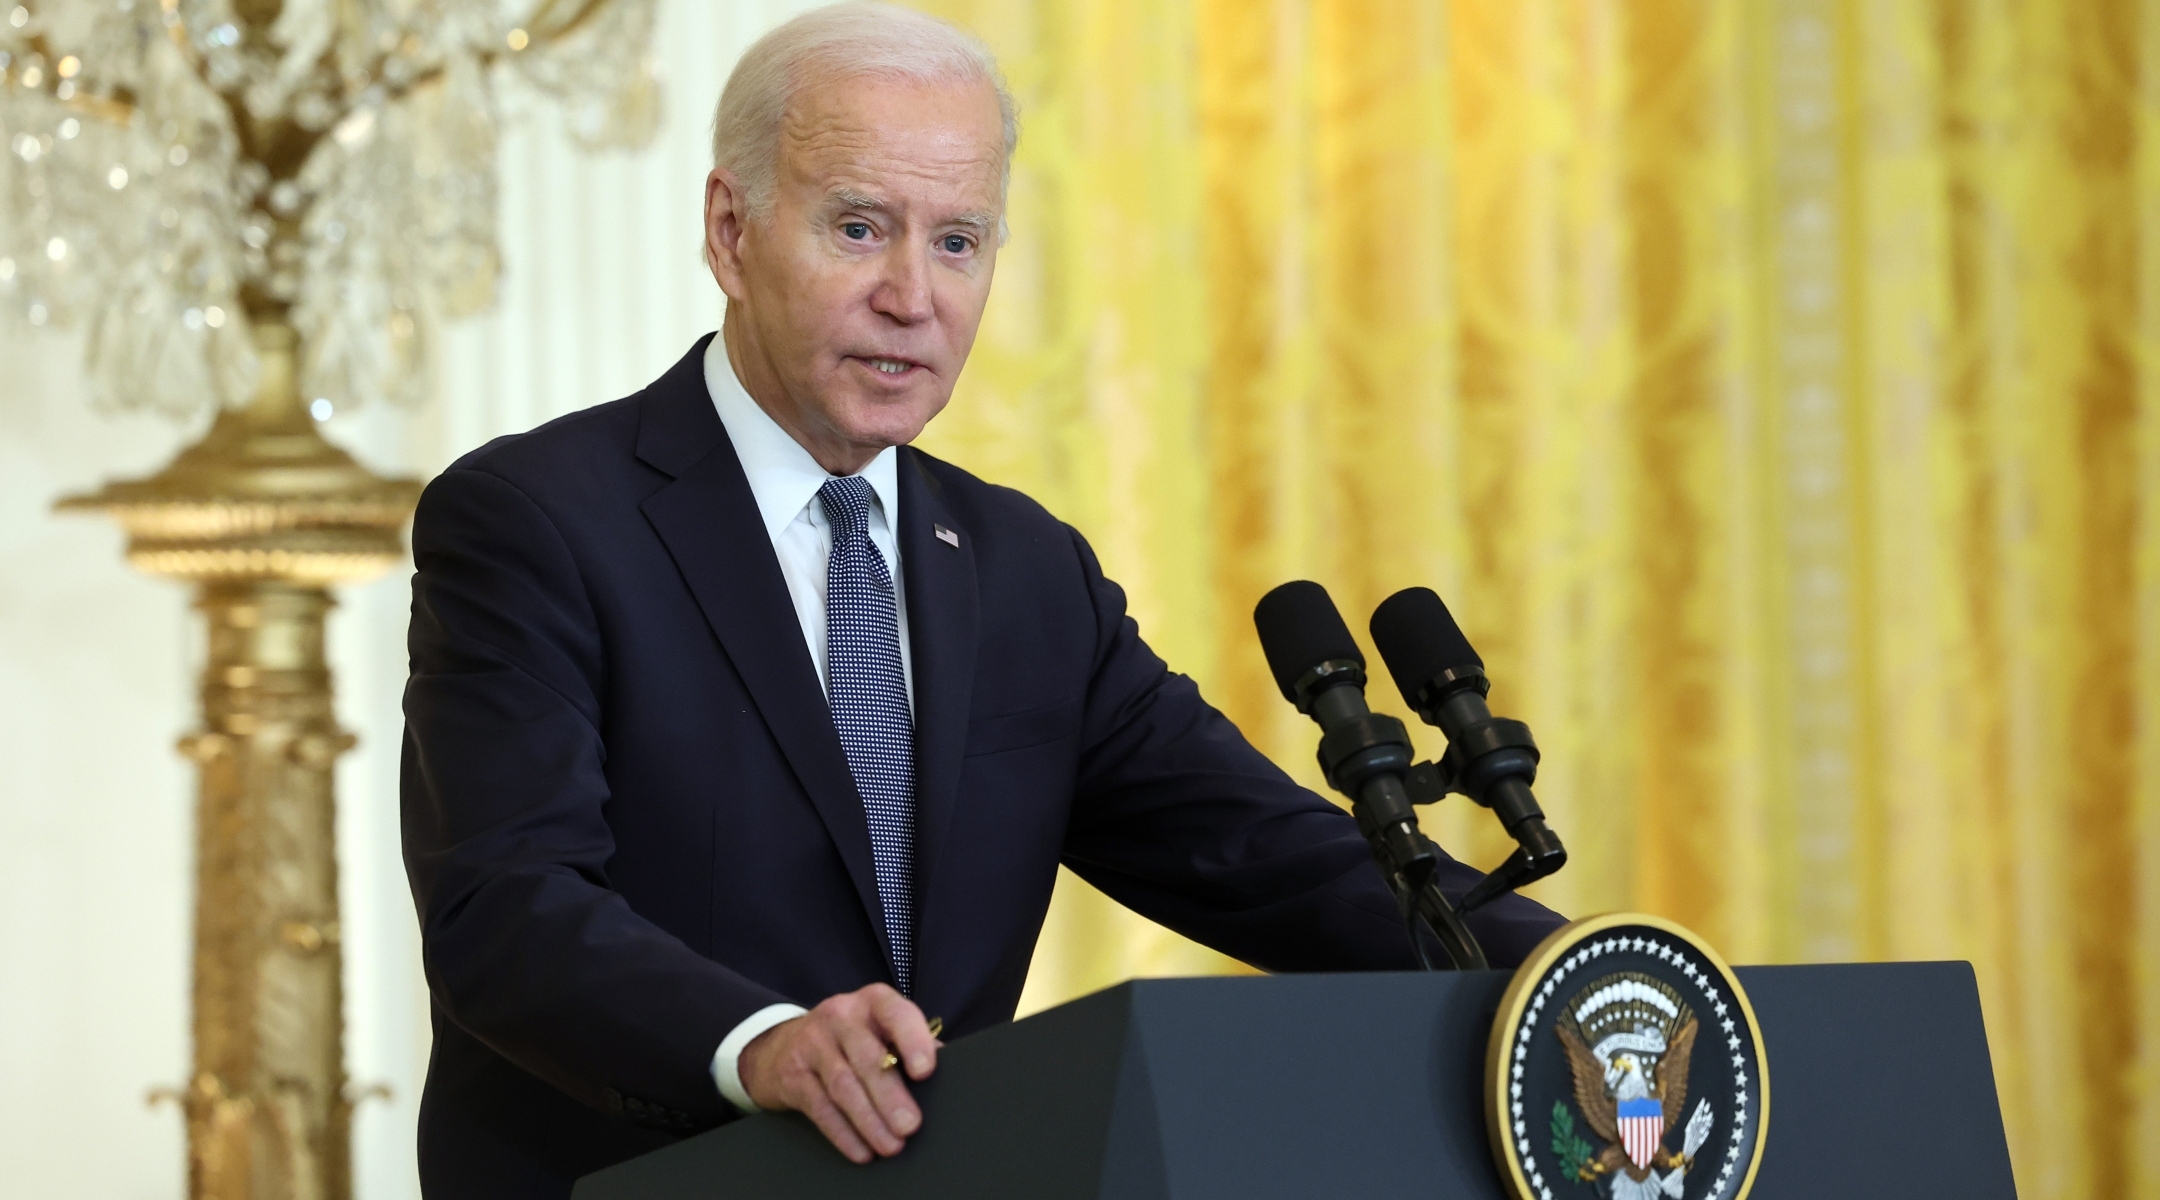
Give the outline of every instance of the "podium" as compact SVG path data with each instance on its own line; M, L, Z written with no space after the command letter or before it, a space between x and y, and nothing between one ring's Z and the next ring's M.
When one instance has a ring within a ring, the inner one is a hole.
M1488 1145L1483 1095L1487 1036L1509 973L1472 972L1136 980L947 1046L935 1077L915 1087L926 1122L901 1156L860 1167L846 1162L808 1121L794 1114L760 1114L581 1179L572 1200L914 1200L1233 1200L1390 1196L1507 1200ZM1765 1035L1770 1099L1764 1155L1752 1195L1763 1200L1937 1196L2008 1200L2015 1195L1974 975L1966 963L1919 963L1738 968ZM1568 1183L1555 1200L1599 1200L1603 1187Z

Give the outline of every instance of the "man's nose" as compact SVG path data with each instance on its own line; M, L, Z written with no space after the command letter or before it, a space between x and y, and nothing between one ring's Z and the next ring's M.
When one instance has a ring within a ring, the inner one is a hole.
M902 324L915 324L930 320L934 310L929 280L928 252L922 247L894 246L884 257L883 276L871 300L873 309Z

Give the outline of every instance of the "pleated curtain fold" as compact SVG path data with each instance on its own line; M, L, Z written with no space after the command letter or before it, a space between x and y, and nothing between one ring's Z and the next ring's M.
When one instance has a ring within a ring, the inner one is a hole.
M1026 117L993 305L959 395L924 444L989 478L1026 489L1091 537L1151 642L1299 779L1317 786L1312 728L1275 695L1251 629L1251 605L1273 583L1304 576L1326 583L1355 627L1392 590L1421 583L1442 592L1489 663L1495 711L1529 721L1546 755L1538 791L1575 857L1537 896L1571 914L1635 908L1686 922L1741 962L1962 957L1977 967L2021 1194L2035 1198L2160 1197L2160 628L2160 58L2160 0L1853 0L940 0L925 7L978 30L1001 55ZM1049 1004L1132 974L1235 969L1066 880L1038 955L1028 1004ZM1428 825L1459 856L1490 866L1506 846L1491 816L1451 799Z

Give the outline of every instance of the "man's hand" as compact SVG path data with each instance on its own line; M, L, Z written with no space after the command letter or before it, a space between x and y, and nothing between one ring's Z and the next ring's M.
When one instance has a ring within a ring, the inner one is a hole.
M809 1013L774 1026L750 1042L738 1057L738 1075L748 1096L761 1108L799 1110L812 1120L840 1152L858 1165L901 1152L905 1140L921 1126L921 1114L900 1074L919 1081L933 1074L939 1045L917 1006L886 984L874 984L856 991L827 998ZM883 1065L889 1052L901 1061L896 1069Z

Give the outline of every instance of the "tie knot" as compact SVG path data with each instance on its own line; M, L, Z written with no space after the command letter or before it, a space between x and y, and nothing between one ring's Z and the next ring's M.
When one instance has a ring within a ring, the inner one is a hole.
M819 488L818 497L837 540L867 538L869 509L873 491L869 482L860 476L830 478Z

